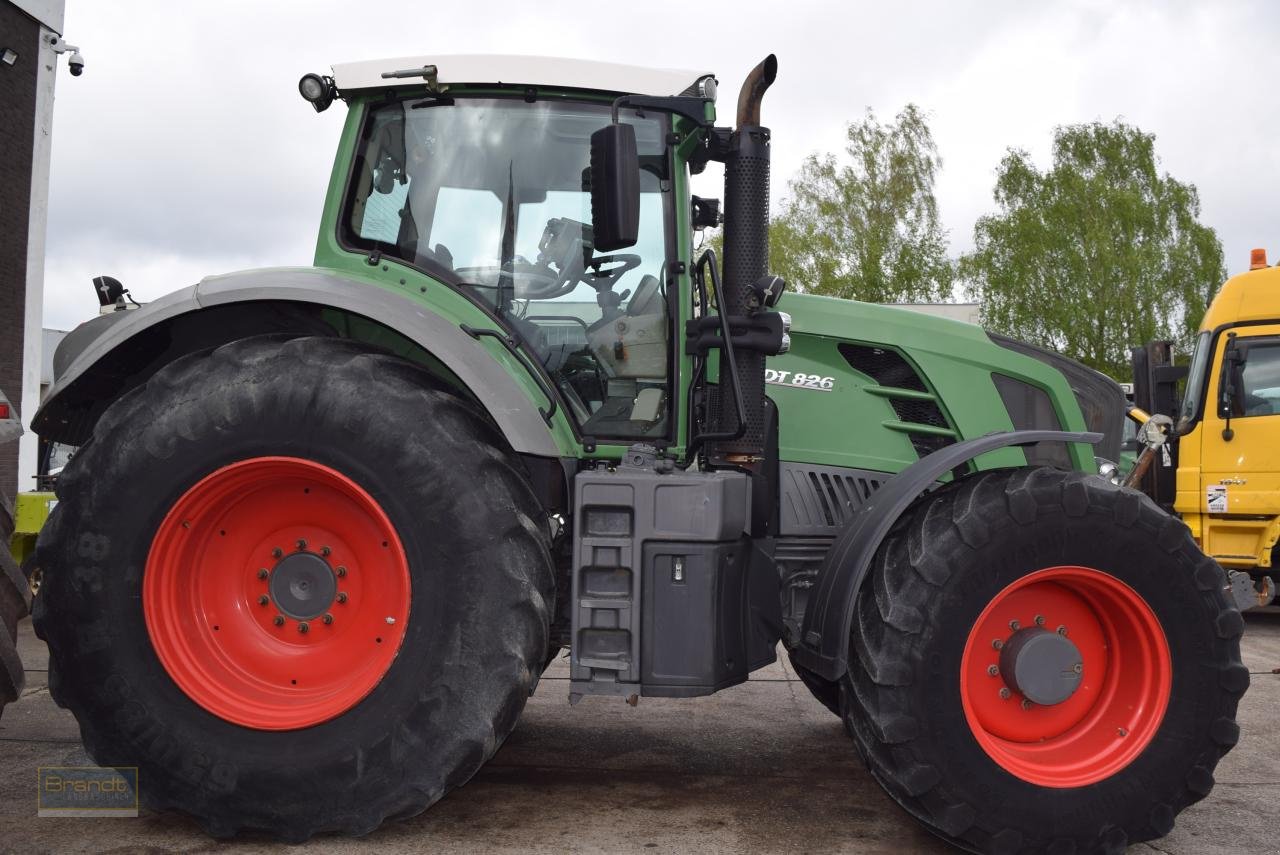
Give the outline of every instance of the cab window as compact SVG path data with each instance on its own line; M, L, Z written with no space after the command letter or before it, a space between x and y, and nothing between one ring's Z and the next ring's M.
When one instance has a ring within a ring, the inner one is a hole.
M1243 339L1240 344L1245 359L1241 374L1240 392L1233 408L1235 417L1243 417L1280 414L1280 339L1255 340Z
M589 180L590 134L612 121L609 104L456 97L382 102L370 110L358 151L343 226L345 244L402 259L462 291L487 308L539 358L585 436L629 438L669 436L673 395L670 369L672 320L666 287L674 206L666 143L670 120L660 113L621 109L618 120L634 126L641 167L639 241L624 252L597 252L592 238Z

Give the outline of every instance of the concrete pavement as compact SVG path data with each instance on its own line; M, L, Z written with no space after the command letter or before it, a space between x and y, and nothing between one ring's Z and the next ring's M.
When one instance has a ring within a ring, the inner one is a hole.
M90 763L81 749L73 717L53 704L46 688L47 653L26 624L20 644L28 669L26 693L0 720L0 749L5 757L0 782L0 850L25 852L145 851L150 853L211 851L352 852L374 845L387 852L565 852L706 853L783 852L933 853L950 851L895 805L863 769L839 721L817 703L783 662L755 674L748 683L707 698L691 700L642 699L635 709L616 699L586 698L575 708L567 704L567 666L560 660L548 671L517 729L493 760L470 782L419 817L385 827L363 840L323 838L301 847L285 847L260 839L216 842L183 817L146 812L138 819L36 818L36 766ZM1273 717L1280 708L1280 667L1280 610L1248 616L1244 650L1254 683L1241 706L1242 743L1219 765L1214 793L1182 814L1172 834L1154 844L1130 847L1134 853L1157 851L1181 855L1280 851L1272 808L1280 799L1280 758Z

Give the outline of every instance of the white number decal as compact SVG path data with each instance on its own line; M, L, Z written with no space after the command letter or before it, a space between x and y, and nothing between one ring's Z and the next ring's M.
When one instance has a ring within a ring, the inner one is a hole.
M810 389L822 391L833 391L835 387L835 377L799 372L782 371L775 369L766 369L766 383L794 388Z

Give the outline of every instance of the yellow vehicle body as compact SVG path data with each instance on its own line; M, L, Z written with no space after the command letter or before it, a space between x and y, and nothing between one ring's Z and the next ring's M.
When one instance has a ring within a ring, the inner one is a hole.
M57 501L54 492L36 492L20 493L16 498L14 513L14 529L9 545L11 553L21 566L34 552L37 537Z
M1227 280L1213 301L1202 323L1187 382L1187 390L1178 425L1178 461L1174 509L1185 520L1204 551L1225 567L1254 570L1255 576L1273 567L1273 550L1280 538L1280 267L1266 267L1255 252L1255 268ZM1248 397L1240 412L1224 416L1221 403L1227 376L1223 369L1230 342L1249 354L1243 370L1241 397Z

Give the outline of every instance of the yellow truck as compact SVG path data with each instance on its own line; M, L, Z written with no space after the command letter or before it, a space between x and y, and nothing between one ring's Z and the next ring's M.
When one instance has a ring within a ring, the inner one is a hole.
M1148 413L1165 413L1172 419L1167 441L1143 452L1139 485L1162 505L1180 515L1203 550L1225 568L1245 570L1252 574L1260 606L1275 600L1278 577L1276 547L1280 534L1280 267L1268 266L1264 249L1254 249L1249 270L1228 279L1210 304L1195 340L1190 362L1186 367L1173 367L1168 343L1155 342L1134 351L1135 381L1134 420L1144 421ZM1185 376L1183 395L1176 395L1177 383Z

